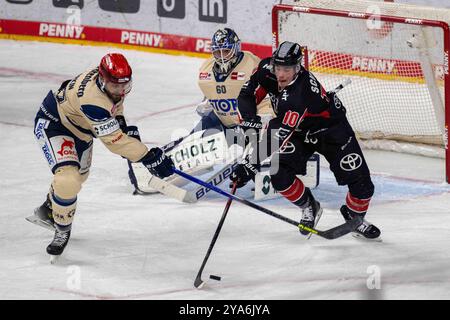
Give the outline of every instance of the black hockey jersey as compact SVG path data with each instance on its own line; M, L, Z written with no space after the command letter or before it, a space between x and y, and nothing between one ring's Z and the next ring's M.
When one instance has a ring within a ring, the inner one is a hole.
M242 119L250 119L256 117L256 104L268 94L270 98L276 117L269 122L269 135L276 129L276 138L282 142L291 134L315 135L324 132L329 128L345 119L345 109L342 103L334 93L326 91L311 72L302 67L296 78L287 86L283 90L279 91L277 80L270 63L270 58L266 58L261 61L257 69L243 87L238 98L238 106L240 115Z

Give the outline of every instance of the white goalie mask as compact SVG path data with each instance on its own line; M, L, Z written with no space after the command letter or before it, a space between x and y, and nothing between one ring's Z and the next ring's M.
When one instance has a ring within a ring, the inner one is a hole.
M211 46L211 50L215 60L220 72L225 73L229 72L234 65L241 51L241 42L238 36L233 30L228 28L223 28L225 29L220 29L215 32L212 38Z

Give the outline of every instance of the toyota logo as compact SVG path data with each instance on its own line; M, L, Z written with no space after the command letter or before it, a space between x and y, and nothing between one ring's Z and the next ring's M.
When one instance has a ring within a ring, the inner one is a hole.
M345 171L352 171L358 169L362 164L362 159L360 155L356 153L351 153L342 158L340 162L340 167Z

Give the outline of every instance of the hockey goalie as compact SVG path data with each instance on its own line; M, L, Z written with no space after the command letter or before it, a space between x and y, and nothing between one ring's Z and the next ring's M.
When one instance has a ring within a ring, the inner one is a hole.
M255 94L257 101L257 119L247 127L243 125L237 106L237 99L242 88L259 65L260 59L249 51L242 51L239 37L233 29L225 28L216 31L212 37L211 46L212 56L203 63L198 74L198 84L205 98L196 108L201 119L188 136L173 141L163 147L165 153L171 157L177 169L181 170L193 175L208 175L206 181L214 185L218 185L227 180L233 168L246 152L245 148L250 139L259 137L250 134L255 129L260 129L274 116L270 99L262 99L267 95L263 88L257 88ZM184 202L195 202L205 196L209 190L203 187L198 187L192 191L186 188L187 181L179 177L175 176L163 180L151 175L141 163L129 163L129 173L130 179L135 189L135 194L150 194L159 192ZM255 199L266 198L275 196L275 192L270 183L270 175L264 171L264 165L260 174L256 175L254 191ZM305 181L308 186L313 188L318 185L319 169L319 157L314 154L308 163L308 171ZM253 128L254 123L258 124L261 128Z

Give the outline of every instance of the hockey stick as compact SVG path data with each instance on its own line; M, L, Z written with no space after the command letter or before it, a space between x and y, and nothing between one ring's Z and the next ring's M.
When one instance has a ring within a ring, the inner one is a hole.
M353 231L363 222L361 217L357 217L333 228L324 231L318 230L314 228L310 228L291 219L254 203L227 192L223 190L196 178L174 168L174 172L181 176L193 182L206 187L224 196L237 201L269 215L283 221L295 226L300 229L304 230L327 239L335 239L340 237Z
M211 241L210 245L204 258L201 266L194 282L194 286L199 289L201 289L205 283L201 278L203 270L211 253L216 241L218 237L230 207L233 200L232 198L229 198L224 209L223 213L216 230ZM231 194L234 195L236 190L236 183L233 183L233 188L232 186ZM213 279L220 280L220 277L215 276L211 276Z
M187 203L195 203L206 195L210 191L209 187L200 186L192 190L188 190L177 186L155 176L152 176L148 184L149 189L141 188L137 189L138 194L143 195L151 195L157 193L161 193L176 200ZM224 182L231 174L237 163L236 159L229 162L217 172L208 178L205 182L213 184L216 186ZM150 192L150 190L157 190L154 192Z

